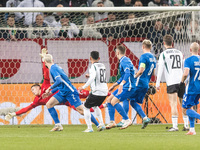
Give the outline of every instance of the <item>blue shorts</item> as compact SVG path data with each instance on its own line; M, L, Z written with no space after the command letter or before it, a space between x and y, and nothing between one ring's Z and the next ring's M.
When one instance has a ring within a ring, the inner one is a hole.
M66 103L66 101L70 101L68 102L75 107L75 108L81 105L82 103L79 97L79 94L77 93L71 92L65 96L62 96L60 92L59 92L52 97L56 98L59 102L60 103Z
M190 108L195 105L199 104L199 102L200 94L184 94L182 103L182 107L185 108Z
M122 101L126 100L130 98L132 93L133 93L134 89L131 89L130 91L127 89L123 89L122 93L120 94L116 94L118 93L118 89L116 90L112 93L112 94L121 101Z
M134 101L138 103L142 104L145 96L148 90L148 88L146 88L136 87L134 90L134 91L131 96L130 100L133 101Z

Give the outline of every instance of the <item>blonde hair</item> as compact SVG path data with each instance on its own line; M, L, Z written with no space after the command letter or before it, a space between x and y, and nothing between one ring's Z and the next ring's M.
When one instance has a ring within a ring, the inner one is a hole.
M199 44L195 42L193 42L190 47L190 48L192 51L193 52L198 52L199 50Z
M50 54L46 54L44 57L44 61L46 61L48 63L52 63L53 61L53 56Z
M143 44L146 48L151 49L152 47L152 42L149 40L145 39L144 41L143 39L142 46Z

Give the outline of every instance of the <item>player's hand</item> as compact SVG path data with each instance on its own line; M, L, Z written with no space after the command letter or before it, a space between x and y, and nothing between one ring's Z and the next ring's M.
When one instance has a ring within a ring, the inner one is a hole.
M52 87L50 87L44 92L46 93L50 93L50 88Z
M50 92L48 93L43 93L42 96L43 99L48 97L53 93Z
M88 74L86 74L85 77L88 78L91 76Z
M16 113L14 112L12 113L10 113L5 116L5 120L8 121L15 116L16 116Z
M123 85L119 85L118 90L118 94L121 94L123 90Z
M111 92L112 92L112 91L115 87L116 86L111 86L108 91Z
M83 90L83 87L78 87L78 90L81 91Z
M43 63L44 61L44 57L47 53L47 49L45 48L43 48L41 53L39 55L41 56Z
M160 86L156 87L156 90L159 91L160 91Z

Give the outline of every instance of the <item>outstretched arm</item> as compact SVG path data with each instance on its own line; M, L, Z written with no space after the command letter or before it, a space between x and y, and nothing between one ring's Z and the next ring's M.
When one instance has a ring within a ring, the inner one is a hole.
M31 104L30 105L19 110L20 111L15 112L16 114L16 116L23 114L34 108Z

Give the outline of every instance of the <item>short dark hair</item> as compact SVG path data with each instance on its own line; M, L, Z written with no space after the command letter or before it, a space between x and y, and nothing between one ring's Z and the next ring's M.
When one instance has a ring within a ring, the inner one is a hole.
M31 88L37 86L41 88L42 87L38 84L35 84L31 86Z
M95 60L98 60L99 56L99 52L97 51L93 51L90 53L91 57Z
M172 36L168 34L169 35L165 35L163 39L163 40L167 46L172 46L173 41L173 37Z
M120 52L121 54L125 54L126 50L125 46L121 45L118 45L117 48Z
M7 20L10 18L15 18L15 14L10 14L9 16L8 14Z

